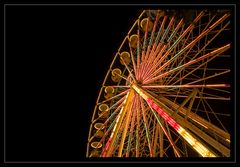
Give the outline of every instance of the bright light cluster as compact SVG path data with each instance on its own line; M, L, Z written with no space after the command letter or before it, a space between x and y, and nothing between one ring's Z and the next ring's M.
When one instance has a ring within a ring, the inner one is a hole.
M183 128L169 115L161 108L150 98L149 99L149 95L140 89L137 85L133 84L132 87L142 98L146 100L149 105L171 126L189 143L198 153L204 157L216 157L215 155L204 146L198 141L190 134Z
M160 116L166 121L177 131L179 130L180 126L176 121L165 112L155 103L149 98L148 97L147 101L150 106L156 111L157 111Z
M108 141L107 142L105 147L102 153L102 157L105 157L107 153L107 151L109 148L111 141L112 143L113 136L116 130L116 128L118 124L120 117L123 113L124 108L126 104L127 99L129 95L129 92L128 92L124 101L123 102L123 106L120 111L118 115L117 116L116 122L112 132Z
M157 111L160 116L167 122L183 137L198 153L204 157L217 157L212 153L204 146L199 142L190 134L175 121L174 120L174 119L161 109L154 101L149 98L148 97L147 101L150 106L156 111Z

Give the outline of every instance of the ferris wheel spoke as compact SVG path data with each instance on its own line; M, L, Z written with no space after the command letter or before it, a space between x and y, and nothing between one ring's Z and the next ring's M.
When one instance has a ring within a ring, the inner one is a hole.
M192 131L198 136L209 143L211 145L219 151L221 151L225 156L229 156L229 150L224 146L217 141L216 141L206 134L204 133L198 128L194 125L189 122L183 121L183 119L175 114L174 116L178 121L178 122L180 125L184 124L186 128L190 129ZM213 154L212 156L216 156L212 153L214 152L208 150L205 145L204 147L199 140L197 140L185 130L181 131L180 129L180 132L179 132L185 140L187 140L190 145L198 152L203 156L206 154ZM197 146L191 142L194 141L198 143L199 147L195 147ZM199 148L204 148L205 151L204 151ZM184 135L187 133L187 136Z
M225 29L230 23L229 21L227 24L216 33L217 34L213 36L202 48L203 49L198 50L198 51L194 56L192 59L196 58L196 56L198 56L211 42ZM193 69L191 72L187 73L188 74L180 79L184 79L184 78L192 73L204 65L205 65L210 61L215 58L215 56L209 59L205 62ZM169 84L172 80L174 78L183 70L181 70L173 77L172 78L172 79L165 84ZM175 81L174 85L176 83ZM204 69L206 69L205 67ZM189 70L189 67L188 68Z
M225 109L230 103L230 85L228 81L230 70L228 66L230 56L228 51L231 41L227 38L226 42L222 41L231 30L229 18L230 10L210 11L190 10L188 19L183 10L144 10L136 20L125 37L112 61L101 88L94 110L90 127L87 148L87 157L183 157L195 156L212 157L230 157L230 142L229 126L225 121L229 121L231 114ZM223 105L222 109L216 105L219 101Z
M136 103L138 102L135 102L134 105L132 112L134 112L131 114L133 114L130 127L130 132L128 140L127 150L126 157L129 157L129 155L131 148L131 143L133 135L134 125L135 127L136 112L135 107L136 109ZM135 98L137 99L136 95Z
M167 81L177 78L179 74L179 78L181 78L184 72L185 74L186 70L185 69L181 69L177 74L174 73L170 73L172 74L168 75L168 77L161 78L161 80L162 84L167 85L168 85ZM183 57L179 63L179 59L181 58L176 59L172 64L170 68L171 69L167 69L162 72L166 72L169 71L169 70L174 68L175 64L177 66L183 65L181 64L186 63L185 61L185 57ZM175 76L173 75L175 74ZM180 83L181 85L181 82Z
M122 60L124 64L132 79L136 82L136 80L134 76L128 66L125 62L125 61L121 56L121 60ZM128 80L128 79L118 74L116 75L118 75L122 78L124 78L127 82Z
M135 75L136 77L137 73L137 69L135 61L133 56L132 49L130 42L129 34L127 38L128 38L128 43L130 51L131 60L132 62Z
M189 26L178 38L171 46L167 51L162 57L162 59L167 57L174 48L177 47L178 44L181 40L182 39L184 38L186 34L190 32L194 27L194 24L190 24ZM157 70L151 75L146 80L150 78L155 77L153 76L160 72L160 70L161 70L167 65L168 65L167 63L171 63L169 62L173 60L172 59L176 59L174 58L178 56L178 54L176 55L171 59ZM200 19L203 15L203 12L201 12L195 19L193 22L195 23L200 20ZM184 49L183 49L179 52L183 52ZM187 48L186 46L185 48Z
M165 95L163 96L170 95L181 95L185 96L190 94L189 93L193 92L191 90L193 89L181 88L183 89L177 88L172 88L170 89L171 88L167 89L168 90L163 92L167 95ZM204 96L202 97L207 97L207 96L216 98L220 98L223 96L218 96L214 94L206 93L202 91L201 92ZM175 92L177 91L174 89L178 89L180 91L176 94ZM210 87L209 89L211 89Z
M149 54L148 58L146 58L146 62L147 62L146 66L149 64L147 63L152 61L151 60L150 58L153 58L151 56L156 48L157 43L152 41L154 41L154 36L156 29L159 18L159 11L156 16L155 22L154 23L153 30L152 30L150 39L148 48L149 50L151 46L153 46L150 53Z
M203 156L217 156L211 151L208 150L206 146L203 146L201 142L195 138L188 132L182 128L183 123L184 124L186 128L190 129L192 131L201 138L206 141L225 156L229 156L230 153L228 148L227 148L221 144L217 141L212 138L208 135L202 132L202 130L201 130L191 123L189 122L184 121L179 115L173 115L175 120L179 120L178 121L177 125L174 120L167 114L161 109L159 109L157 104L158 104L161 104L161 108L162 107L167 110L164 111L166 111L170 110L171 112L169 113L175 113L171 109L167 107L162 103L155 99L153 100L158 102L156 103L152 101L149 97L154 98L146 92L145 92L137 86L135 85L133 85L133 89L139 93L145 100L145 98L149 100L148 104L152 106L155 110L159 112L160 116L162 114L164 119L169 122L169 124L173 126L178 133L183 136L185 140L187 140L190 145L195 147L192 147ZM154 115L156 114L153 111ZM180 128L180 129L178 128L179 126ZM187 136L184 135L187 134ZM194 142L194 143L191 142L195 141Z
M135 103L136 97L132 95L133 97L133 103L130 103L128 107L129 107L126 114L126 119L125 124L123 130L123 132L120 144L119 146L118 157L121 157L122 156L122 152L124 144L125 139L126 137L127 131L129 127L129 123L132 112L132 105Z
M109 127L102 137L98 143L97 148L100 144L101 143L105 140L106 137L112 129L116 122L115 123L115 119L110 125ZM95 136L100 130L98 130L95 134L90 140L92 140ZM103 149L103 151L104 151L104 150Z
M142 62L142 66L141 79L143 79L144 75L147 70L149 65L152 64L152 60L156 59L155 58L155 54L157 54L157 51L158 53L160 47L162 44L163 43L159 43L159 45L157 47L156 51L153 50L155 50L156 44L154 44L153 49L152 47L151 52L149 51L146 53L146 57L147 56L149 57L147 58ZM149 46L148 49L150 49L151 46ZM149 54L149 56L147 55Z
M169 86L166 90L168 91L161 90L163 91L159 92L160 93L165 97L169 97L184 98L188 97L190 91L189 91L187 90L188 88L186 87L183 89L179 89L178 86L177 84L176 87L172 86ZM230 98L228 97L221 96L217 96L215 95L202 92L203 97L197 96L194 98L199 98L216 100L230 100ZM217 87L229 87L229 85L227 84L223 84L221 85L217 85ZM155 91L151 88L151 86L142 86L143 88L147 88L153 92ZM193 85L193 87L191 87L189 84L189 87L191 91L191 88L202 87L199 85ZM166 86L157 85L156 88L163 88ZM174 89L178 89L178 91L171 89L173 90L171 93L170 87L173 87ZM208 89L211 89L211 86L213 85L206 85ZM155 85L151 85L154 87L155 87ZM154 93L159 93L157 92L156 92ZM205 86L204 84L203 87ZM181 93L180 91L181 90Z
M136 79L139 80L139 76L140 62L140 21L138 18L138 24L137 37L138 37L137 40L137 66L136 69L137 67L136 72Z
M151 107L152 106L148 106L152 109L151 110L156 118L159 124L165 135L168 139L174 151L175 155L178 155L176 156L180 157L180 155L177 150L175 145L169 136L165 128L160 121L158 116L156 114Z
M221 97L215 98L217 97L205 97L207 96L203 97L197 96L194 98L198 99L203 98L201 99L215 100L226 100L227 101L231 99L229 98ZM179 95L163 95L166 97L170 97L185 98L189 96Z
M205 105L207 105L211 112L215 117L220 124L222 128L223 128L226 133L227 131L227 130L218 117L214 111L206 100L207 99L203 99L203 102L207 104ZM201 96L201 93L200 94ZM207 111L207 113L208 113L208 112Z
M196 38L196 39L193 40L192 38L192 42L194 42L197 38L198 39L198 41L198 43L200 43L201 36L201 34L204 34L209 33L214 31L212 29L216 27L218 24L222 24L222 20L223 22L229 15L226 14L226 15L221 18L217 21L211 26L208 29L208 27L212 22L214 18L214 17L210 20L202 31L204 31L200 34L200 31L199 32L200 35ZM206 41L207 37L207 35L205 35L205 45L199 50L200 47L198 47L198 51L196 55L191 59L193 59L207 47L221 32L231 23L229 21L226 25L219 30L215 31L217 32L215 36L214 34L214 38L213 36L210 40ZM191 47L189 51L186 55L186 57L189 53L192 47ZM191 34L193 34L192 32ZM199 40L198 38L200 38ZM209 31L211 32L208 32Z
M156 80L160 79L160 78L168 76L169 74L179 70L182 70L187 67L204 59L210 57L208 56L213 56L212 59L211 59L204 63L205 64L209 61L211 60L226 50L229 49L230 45L229 43L228 45L226 45L213 51L202 56L196 59L190 61L182 65L180 65L180 66L168 71L153 78L148 80L144 81L145 84L147 84ZM182 79L189 75L188 73L187 75L181 78ZM201 65L200 66L200 67L204 65L203 64ZM194 72L196 70L195 68Z
M96 119L92 122L95 122L102 118L102 116L104 116L106 114L116 106L119 105L114 111L111 116L107 119L107 122L110 118L111 120L112 115L116 113L122 106L123 104L124 99L125 101L126 96L123 97L117 101L115 101L117 102L113 104L110 108L105 111L102 112L97 119Z
M158 46L157 47L156 51L153 53L152 58L153 56L152 60L150 60L148 64L148 68L144 71L146 72L143 72L142 77L143 80L159 66L161 62L160 59L156 64L155 60L156 62L162 55L162 54L165 50L167 46L168 45L165 45L160 42Z
M155 42L153 42L154 40L154 36L157 26L160 16L159 10L158 10L155 20L153 28L151 35L151 36L150 40L149 45L151 45Z
M199 68L205 65L212 60L217 56L219 55L216 55L212 57L200 65L189 72L187 72L187 74L183 76L173 83L172 84L170 82L175 78L176 78L177 75L183 70L185 69L180 70L175 76L169 79L168 83L165 84L168 85L169 84L174 85L179 82L180 82L184 79L186 79L186 77L190 75L197 70L201 69ZM188 69L190 69L189 66ZM205 68L204 68L205 70L207 69ZM225 70L226 72L226 69Z
M130 88L130 86L124 85L112 85L109 87L118 88ZM129 91L129 89L125 90L128 91ZM107 87L107 86L106 85L106 87Z
M216 91L225 93L230 94L230 91L225 90L221 89L213 88L208 88L215 91Z
M202 104L203 108L205 112L205 115L207 116L207 120L210 124L211 122L211 120L208 113L205 105L202 98L201 97L200 99L200 100ZM200 93L200 98L201 96L201 95Z
M155 129L155 132L153 136L153 141L152 146L153 144L153 157L157 157L157 151L156 153L157 149L157 145L158 133L157 126Z
M226 73L229 73L230 71L231 70L227 70L225 71L224 71L220 73L215 73L215 74L201 79L191 82L187 83L188 84L192 84L202 81L212 78L222 75Z
M174 145L175 148L174 153L176 157L181 157L181 155L178 148L177 149L176 142L177 142L179 138L175 141L173 139L171 135L171 133L169 127L167 123L165 123L166 125L167 131L170 139ZM167 150L167 149L166 148L166 150Z
M139 152L140 138L139 131L140 133L140 101L138 100L136 104L136 118L137 122L136 123L136 157L139 157ZM136 98L139 98L139 96L137 93Z
M224 97L222 96L218 96L213 94L202 92L204 91L200 91L200 93L201 93L203 98L209 96L209 98L214 98L219 99L223 98L224 100ZM228 100L230 99L229 97ZM225 100L227 100L226 98Z
M110 123L109 128L105 132L102 137L100 141L98 143L96 147L98 147L100 144L101 143L105 140L106 137L109 133L114 127L117 121L117 117L116 117L113 119L112 119L113 117L116 113L122 106L123 105L119 105L117 108L111 115L104 123L101 128L99 128L90 140L91 141L102 128L106 127L108 122L111 120L113 121ZM108 147L108 142L105 147L102 151L101 156L105 157L106 151Z
M143 112L142 113L144 124L144 126L146 134L148 145L150 153L150 157L152 157L152 147L150 142L150 138L149 134L150 134L147 125L148 127L148 123L146 119L146 113L145 115L146 110L143 103L142 98L140 98L141 107Z
M190 48L209 32L213 29L224 20L230 15L228 14L226 14L223 16L211 26L206 30L204 31L200 34L199 34L197 38L195 39L184 48L182 49L175 55L169 60L165 63L150 76L154 76L156 75L163 69L167 66L175 59L181 55L188 49ZM153 81L157 78L159 79L160 77L156 77L150 80L145 81L146 85L149 82Z
M123 103L124 103L123 108L122 106L121 110L116 119L116 123L111 134L111 136L110 136L105 148L105 153L103 153L104 158L106 155L107 157L111 156L112 151L114 143L118 134L118 132L122 123L123 118L126 113L127 109L127 106L128 108L130 102L133 97L134 93L133 91L129 91L127 95Z
M214 56L216 53L217 55L220 54L230 48L230 44L228 44L218 49L204 55L194 60L192 60L185 64L175 68L169 71L159 75L149 80L144 81L145 84L152 83L150 82L156 81L156 80L166 76L173 72L177 71L178 70L186 67L190 65L200 61L210 56Z
M164 143L163 136L163 134L164 136L163 131L160 126L157 126L157 129L159 134L158 138L159 136L159 156L162 157L163 157L164 153L163 146L164 148Z
M160 41L162 43L164 43L166 36L167 38L167 34L168 34L170 29L173 24L174 18L174 17L173 15L170 21L168 26L164 32L164 33Z
M159 124L167 137L171 144L174 150L175 154L179 157L180 157L180 155L176 148L176 147L173 142L171 138L164 127L160 121L158 117L153 110L150 104L149 105L149 101L147 104L148 104L151 109L151 110L156 118ZM133 89L139 93L141 97L142 96L145 100L149 99L149 98L146 92L145 93L135 85L133 85ZM170 117L167 117L166 120L167 122L167 118L169 121ZM173 120L170 121L174 122Z
M169 38L168 37L167 43L170 43L172 40L176 35L179 29L183 24L183 19L181 19L176 27L173 31Z
M166 14L163 18L160 28L159 28L157 36L155 40L155 43L159 43L160 35L161 37L162 33L164 30L165 23L167 19L167 18Z
M117 73L114 74L125 80L129 82L129 79ZM124 61L123 59L122 59L124 63L125 66L127 67L127 66ZM121 87L123 86L118 86ZM128 69L129 71L129 68Z
M113 125L115 125L117 117L114 118L114 117L118 111L119 111L123 104L120 104L114 111L110 116L103 124L101 128L100 127L92 137L93 139L102 129L102 128L106 127L109 122L112 121L112 122L109 127L109 128L104 134L102 138L99 143L100 144L105 138L109 132L113 127ZM92 122L92 124L98 121L100 117L101 118L103 115L104 114L106 113L102 113L97 119Z
M179 148L176 148L179 154L179 156L178 156L178 154L176 154L176 152L173 153L175 154L175 157L182 157L183 154L183 151L180 150ZM165 149L165 152L167 152L169 148L170 149L172 147L170 143ZM176 142L178 142L179 139L180 139L180 136L175 141L172 142L175 144L176 147ZM168 126L167 124L166 126ZM169 133L170 133L170 132ZM181 155L181 156L180 156Z
M210 84L204 85L206 84L202 85L194 85L186 84L184 85L151 85L141 86L144 88L203 88L201 87L208 88L217 88L226 87L230 87L230 85L228 84Z
M147 39L148 31L149 21L149 17L147 18L146 29L144 34L144 38L142 52L142 62L145 61L146 56L145 52L146 54L146 49Z
M156 144L157 140L157 134L158 136L157 132L157 128L156 127L157 123L155 119L153 121L152 136L151 134L152 138L151 142L152 148L153 153L152 151L153 157L156 157L156 146L157 142Z
M148 45L147 52L145 55L145 51L143 50L142 55L142 61L141 65L142 63L141 74L142 74L140 80L142 80L143 74L148 63L148 55L150 51L150 48L152 44L150 45ZM158 41L160 37L160 33L162 32L164 24L165 24L167 18L165 15L164 18L160 28L157 36L155 40L155 42L153 46L152 50L150 54L154 52L153 51L155 50L156 45L156 41ZM144 45L146 42L145 43L146 35L147 29L145 32ZM157 28L155 26L154 24L154 28ZM152 37L150 41L152 42ZM145 46L143 46L143 49L145 48ZM148 20L147 25L149 21L150 20ZM153 30L152 33L153 35ZM155 33L155 29L154 30ZM148 25L147 26L148 28Z
M105 103L109 101L117 98L126 94L128 94L126 93L130 90L126 90L116 95L114 95L114 96L107 99L103 101L97 103L97 105ZM107 86L106 85L106 87L107 87ZM116 105L117 105L117 104L116 103Z
M149 17L148 16L147 21L146 30L145 31L143 44L141 58L142 58L141 61L139 68L139 72L140 72L139 78L141 79L141 75L143 71L144 64L146 57L146 45L147 41L146 43L148 30Z
M142 67L141 71L140 80L142 80L144 75L144 70L145 72L147 67L148 61L148 60L149 59L145 58L145 60L141 63ZM147 57L149 52L150 47L149 45L148 50L146 54L146 57Z
M207 111L208 113L213 115L214 114L221 116L231 117L230 116L232 115L229 114L221 113L214 111L215 112ZM191 109L194 111L197 111L199 114L200 112L204 113L205 111L201 109L193 108ZM195 112L193 112L193 113L194 113Z
M185 36L183 37L181 41L184 43L179 43L179 45L178 45L174 48L175 50L174 54L175 52L176 54L176 50L180 50L186 47L189 43L191 34L192 34L192 31L188 31L190 32ZM184 33L184 26L180 34L179 35L180 37L182 33ZM194 28L195 27L191 28L194 29Z
M157 19L156 19L154 24L153 31L152 31L149 43L147 50L147 51L146 55L143 55L142 68L142 79L144 74L144 73L149 65L149 64L151 61L152 56L157 44L155 41L154 44L152 48L151 53L150 51L151 45L152 47L153 39L153 34L155 33L157 21L158 21L158 14L156 15ZM159 34L161 31L162 29L163 31L162 26L165 24L166 18L165 16L164 19L159 30ZM173 18L169 25L168 27L171 26L171 25L173 21ZM156 40L158 41L160 36L157 36ZM162 43L164 42L160 42L160 46L161 44Z
M176 34L178 30L182 24L183 23L183 19L181 19L181 20L170 36L167 41L167 44L164 44L164 36L159 43L159 47L163 45L163 48L162 46L161 51L155 59L155 57L158 52L158 46L157 48L157 52L156 50L155 54L151 54L154 56L152 56L154 61L153 65L152 63L151 65L145 73L145 77L144 78L153 72L161 63L168 55L166 53L165 56L162 56L163 50L164 52L166 48L169 44L170 46L170 43L172 39ZM171 21L173 21L173 17L169 24L170 26ZM151 64L149 63L153 61L151 60L150 60L148 64Z
M230 135L228 133L214 125L210 123L204 119L197 115L197 114L190 111L188 113L188 118L192 120L196 123L207 129L214 131L220 135L222 136L222 138L230 140ZM185 116L187 111L187 110L182 107L179 107L181 106L164 97L161 97L160 100L166 104L172 107Z

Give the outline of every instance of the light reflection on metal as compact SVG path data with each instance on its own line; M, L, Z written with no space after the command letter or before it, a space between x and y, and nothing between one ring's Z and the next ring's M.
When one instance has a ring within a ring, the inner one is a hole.
M132 87L142 98L146 100L149 105L167 122L186 140L201 156L206 157L216 157L216 155L209 150L204 146L189 133L182 127L169 115L157 104L144 92L135 84L133 84Z
M226 20L229 15L229 11L224 12L217 17L209 11L191 11L192 17L186 24L186 18L178 15L167 15L168 11L154 10L146 10L141 13L130 29L119 48L110 66L101 88L95 107L90 128L87 149L87 157L91 156L102 157L140 157L173 156L180 157L184 156L189 157L188 149L194 150L202 156L207 157L221 156L226 157L230 157L230 135L222 123L217 116L232 116L229 114L220 114L215 108L216 112L207 104L217 102L226 103L230 100L229 95L229 82L207 82L210 80L227 76L230 71L227 67L209 67L210 62L222 57L221 54L230 48L230 41L225 42L224 44L218 45L214 48L208 44L215 42L214 39L222 32L229 30L230 21ZM90 146L96 138L98 142L97 146L99 153ZM198 95L189 95L193 88L198 91ZM211 121L208 115L219 120L216 124ZM190 144L182 148L181 145L186 143ZM196 104L202 102L200 109ZM217 139L212 136L217 134ZM209 108L203 109L203 105ZM102 129L99 123L105 127ZM208 118L203 117L203 113ZM220 64L226 61L222 60ZM216 70L215 75L213 70ZM217 126L219 122L220 127ZM101 138L99 142L99 135Z

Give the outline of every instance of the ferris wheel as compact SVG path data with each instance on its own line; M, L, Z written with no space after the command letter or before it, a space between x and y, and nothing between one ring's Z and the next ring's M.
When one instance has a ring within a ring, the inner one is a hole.
M97 99L92 118L89 132L86 155L88 157L230 157L230 132L229 121L231 117L229 106L230 102L230 85L229 81L230 71L229 63L231 42L228 37L228 32L231 31L229 10L160 10L143 10L127 34L113 59L102 85Z

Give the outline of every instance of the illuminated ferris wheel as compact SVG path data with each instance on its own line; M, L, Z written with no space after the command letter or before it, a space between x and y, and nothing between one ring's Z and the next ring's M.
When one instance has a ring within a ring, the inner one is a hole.
M228 32L230 31L230 10L144 10L137 19L127 34L117 52L111 64L101 87L94 110L91 122L88 139L86 157L93 157L214 157L230 157L230 146L229 121L231 117L229 108L230 100L230 87L229 78L230 70L229 61L230 55L229 51L230 43Z

